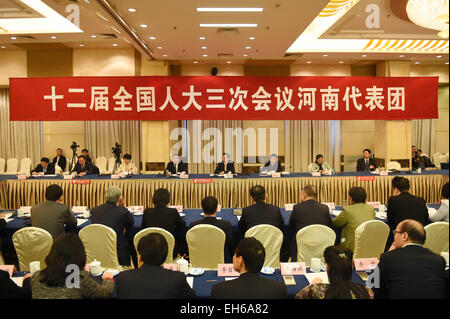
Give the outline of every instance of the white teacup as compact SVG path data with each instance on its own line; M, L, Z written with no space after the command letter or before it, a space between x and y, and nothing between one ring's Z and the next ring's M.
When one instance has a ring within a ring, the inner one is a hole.
M320 272L322 267L322 263L320 258L311 258L311 268L310 266L311 271L316 272Z
M40 261L32 261L34 262L30 262L30 270L31 274L34 274L35 272L40 271Z
M183 258L182 258L177 261L179 271L182 272L186 273L185 274L189 273L189 262Z
M86 211L83 212L83 218L88 219L90 216L90 212L86 210Z
M97 276L101 274L101 262L95 260L90 263L90 271L93 276Z
M385 205L381 204L380 203L378 210L379 213L385 213Z
M450 266L449 265L449 252L441 252L441 256L445 259L446 263L446 267Z

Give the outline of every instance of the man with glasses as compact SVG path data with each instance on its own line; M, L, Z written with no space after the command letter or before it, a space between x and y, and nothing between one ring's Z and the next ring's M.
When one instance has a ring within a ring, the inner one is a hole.
M445 298L445 269L446 263L444 258L423 247L426 237L425 229L422 224L414 220L408 219L399 223L393 232L394 237L394 241L389 251L381 255L378 266L379 272L379 288L374 290L375 294L375 298L404 299L427 298L436 299ZM377 287L377 281L374 286Z

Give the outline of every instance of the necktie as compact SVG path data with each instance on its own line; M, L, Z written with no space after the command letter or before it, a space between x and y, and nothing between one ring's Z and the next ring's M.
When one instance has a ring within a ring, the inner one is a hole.
M366 169L367 170L369 170L369 163L368 159L365 159Z

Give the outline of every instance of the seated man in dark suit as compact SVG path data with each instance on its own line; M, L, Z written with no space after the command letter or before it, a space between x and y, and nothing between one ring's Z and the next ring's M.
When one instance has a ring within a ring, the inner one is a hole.
M165 174L169 176L178 174L179 173L188 173L188 169L186 164L184 163L179 155L173 155L165 170Z
M56 157L54 157L52 163L54 165L58 165L60 168L61 166L62 171L65 171L66 165L66 159L62 154L62 149L58 147Z
M71 172L71 174L82 176L93 174L98 174L98 168L95 166L90 162L86 161L85 157L81 154L78 158L78 162L75 166Z
M86 162L88 162L92 164L92 160L89 155L89 153L87 149L83 149L82 152L82 154L85 158Z
M369 156L371 156L371 150L369 149L364 149L363 152L363 158L358 159L357 163L357 167L356 170L359 171L371 171L375 170L375 160Z
M284 220L281 214L280 208L269 204L266 204L265 201L267 197L264 187L260 185L256 185L251 188L250 193L252 200L253 205L243 208L242 213L241 219L239 221L239 229L241 233L241 237L244 236L246 231L254 226L262 224L268 224L276 227L283 231L284 225Z
M33 175L50 175L55 174L55 166L49 162L49 159L45 157L41 158L40 162L32 172L33 172Z
M375 298L404 299L428 298L435 299L446 298L445 283L445 269L446 263L444 258L423 247L426 237L426 233L422 224L414 220L408 219L399 223L394 231L394 242L389 251L382 254L378 265L380 282L379 289L374 289L375 294Z
M297 250L296 235L298 231L307 226L315 224L320 224L332 228L332 223L328 206L317 202L317 198L318 194L315 186L309 185L302 189L300 197L301 203L295 205L289 220L289 225L292 236L289 247L290 255L293 261L297 261Z
M33 227L38 227L44 229L50 233L54 239L68 231L74 231L77 225L77 221L67 205L62 203L63 190L59 185L54 184L47 186L45 194L46 201L31 208L31 223Z
M425 169L425 164L423 160L418 154L416 151L412 159L412 169L414 170L421 169Z
M217 198L209 196L210 197L205 197L202 201L202 209L204 213L204 218L190 223L189 228L199 225L205 224L214 226L219 228L225 233L226 237L224 249L224 255L225 263L231 263L233 254L233 241L231 225L229 221L216 219L216 215L218 204Z
M160 233L151 233L140 239L137 247L139 268L122 272L116 276L117 296L120 299L173 299L196 298L195 292L188 284L184 273L165 269L162 266L168 254L168 245L166 239Z
M236 248L233 258L233 267L241 275L236 279L219 283L213 286L211 293L212 298L221 299L282 299L287 298L287 294L286 287L284 283L269 279L261 278L259 273L263 266L265 259L265 250L263 244L253 237L249 237L241 240Z
M219 175L223 175L230 172L231 174L235 174L235 171L234 162L230 160L229 154L225 153L223 153L222 158L222 162L218 163L216 168L214 172L214 174Z
M426 168L429 167L435 167L435 166L431 161L429 157L424 154L423 153L421 149L418 149L417 152L420 159L424 164Z
M170 194L168 190L163 188L155 190L152 201L155 207L153 208L146 208L143 213L142 224L142 229L150 227L157 227L162 228L171 233L175 239L175 248L173 252L175 258L178 252L186 252L187 246L185 236L186 223L175 208L171 208L167 207L170 201Z
M268 162L266 162L264 166L260 168L260 173L278 172L282 172L282 169L281 164L278 159L278 155L276 154L271 154Z
M134 223L134 219L132 215L125 206L123 197L122 196L122 192L120 188L116 186L110 186L106 191L106 203L96 207L91 210L91 220L93 224L102 224L111 228L117 233L117 251L119 264L128 266L131 264L130 259L130 246L133 243L129 243L126 236L126 232L130 230Z

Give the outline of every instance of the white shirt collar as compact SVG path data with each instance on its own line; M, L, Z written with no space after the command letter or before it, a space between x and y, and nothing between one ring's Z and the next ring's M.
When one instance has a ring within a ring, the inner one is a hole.
M409 243L402 246L402 248L403 248L407 246L418 246L423 247L423 245L414 243Z

